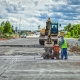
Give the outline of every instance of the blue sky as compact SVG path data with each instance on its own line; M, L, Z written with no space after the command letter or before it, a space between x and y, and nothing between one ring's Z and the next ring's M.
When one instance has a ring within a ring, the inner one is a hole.
M16 27L17 25L18 29L20 24L20 29L29 30L36 30L38 29L38 25L41 25L41 28L45 27L46 25L45 26L47 18L50 17L52 22L57 22L61 24L63 26L58 28L61 29L63 29L65 25L66 26L68 23L75 24L80 23L80 0L0 0L0 22L4 21L9 20L14 27Z

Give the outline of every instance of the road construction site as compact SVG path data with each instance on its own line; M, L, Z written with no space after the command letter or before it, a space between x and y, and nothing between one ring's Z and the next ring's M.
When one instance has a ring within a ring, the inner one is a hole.
M0 80L80 80L80 52L76 53L77 52L72 52L68 51L68 60L62 60L58 59L60 60L54 59L43 59L43 57L41 56L44 52L44 48L43 45L39 45L38 38L39 37L29 37L25 38L21 38L9 40L4 41L0 41ZM67 39L67 42L74 41L74 39L70 40L71 39ZM76 40L75 40L76 42L78 41ZM79 45L79 42L78 43ZM24 46L21 46L22 45ZM69 48L68 49L69 51Z

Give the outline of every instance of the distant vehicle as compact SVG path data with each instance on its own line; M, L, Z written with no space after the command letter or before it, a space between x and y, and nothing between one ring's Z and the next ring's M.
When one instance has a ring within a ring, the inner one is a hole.
M40 35L40 30L36 30L33 32L37 35Z
M36 32L36 35L40 35L40 32Z
M24 33L22 33L21 36L21 38L26 38L26 34Z

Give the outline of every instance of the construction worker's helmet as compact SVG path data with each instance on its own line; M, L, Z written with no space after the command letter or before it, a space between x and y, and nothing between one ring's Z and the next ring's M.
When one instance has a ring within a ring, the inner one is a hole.
M49 17L48 20L49 21L51 21Z
M63 38L65 36L62 35L59 37Z

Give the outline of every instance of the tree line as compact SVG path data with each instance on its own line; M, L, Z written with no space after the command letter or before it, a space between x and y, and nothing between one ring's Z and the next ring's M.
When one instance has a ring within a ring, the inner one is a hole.
M80 24L76 24L72 25L71 24L70 22L68 25L64 27L64 30L67 31L66 37L70 37L77 38L80 36Z
M10 23L9 21L4 21L6 22L2 21L0 25L0 34L5 34L6 33L10 34L14 33L13 27Z

